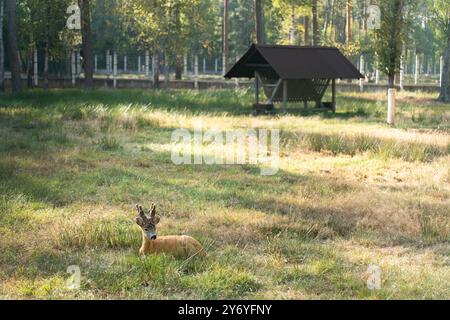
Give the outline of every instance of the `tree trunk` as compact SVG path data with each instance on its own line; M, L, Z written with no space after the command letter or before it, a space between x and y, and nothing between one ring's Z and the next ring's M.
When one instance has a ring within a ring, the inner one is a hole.
M264 44L264 22L263 5L263 1L261 0L255 0L256 23L256 32L257 44Z
M296 22L295 9L292 5L291 12L291 27L289 35L291 45L295 45L296 43Z
M16 10L14 0L6 0L6 7L8 18L8 48L11 74L12 78L12 88L13 92L22 92L22 87L20 69L20 65L18 53L17 38Z
M333 0L327 0L326 10L323 29L323 38L325 41L328 37L328 29L330 24L330 20L332 8L332 4L331 1Z
M44 70L43 74L44 80L44 88L47 89L49 88L49 45L47 42L45 50L44 65Z
M309 45L309 16L305 16L304 19L304 41L306 46Z
M152 61L153 65L153 71L154 69L153 76L153 85L155 89L159 89L159 78L160 74L159 69L159 52L156 50L155 50Z
M33 49L29 49L28 53L27 54L27 87L30 88L33 86Z
M84 63L84 71L85 77L84 84L86 88L91 89L93 88L94 61L93 48L91 26L90 0L77 0L81 11L81 23L82 43Z
M176 56L176 71L175 78L176 80L180 80L182 79L183 69L183 61L180 55L178 53Z
M347 48L350 44L351 40L351 0L347 0L347 11L346 20L347 18L346 25L346 36Z
M319 45L319 36L318 15L318 11L317 0L312 0L312 13L313 37L313 46L315 46Z
M395 74L391 74L393 75L389 75L388 78L388 89L392 89L395 88Z
M3 33L4 13L4 1L0 0L0 91L4 91L5 67L5 54L3 38Z
M222 38L223 46L223 73L225 74L228 70L228 25L229 5L229 0L224 0L224 6L223 27L223 40Z
M183 58L181 53L182 51L181 45L179 41L177 41L175 47L175 78L176 80L180 80L182 79L183 67ZM180 6L176 5L174 9L175 28L178 34L180 34L182 30L181 23L180 10Z
M330 15L330 29L329 38L329 42L332 43L335 38L334 36L333 38L333 27L335 24L334 22L336 9L335 0L331 0Z
M443 61L443 65L442 82L440 93L439 100L443 102L450 102L450 32L448 32L447 48L446 49L444 53Z
M169 75L170 77L169 70L170 65L169 62L169 56L166 51L165 53L164 51L164 89L167 90L169 89Z

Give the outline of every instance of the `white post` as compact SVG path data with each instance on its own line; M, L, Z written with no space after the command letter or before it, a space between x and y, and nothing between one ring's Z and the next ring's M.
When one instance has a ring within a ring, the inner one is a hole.
M113 73L113 54L110 54L109 58L110 64L110 68L109 72L112 73Z
M106 69L108 75L110 71L110 50L106 50Z
M222 58L222 75L224 75L225 76L227 71L226 68L226 55L227 54L223 53Z
M218 60L219 59L215 58L215 74L218 74Z
M444 68L444 61L442 55L440 58L440 79L439 81L441 89L442 87L443 80Z
M124 73L126 73L128 68L127 61L128 63L127 59L127 55L125 55L124 58Z
M391 125L395 125L395 114L396 102L395 98L396 94L396 90L394 89L389 89L388 92L388 110L387 123Z
M150 59L150 55L149 50L146 50L145 55L145 73L148 78L150 75L150 65L149 67Z
M138 59L138 73L141 73L142 69L140 68L142 68L141 63L141 57L139 54Z
M34 86L38 86L38 53L36 48L34 51L34 56L33 60L34 66L34 75L33 79L34 81Z
M159 72L159 62L158 53L155 52L152 57L151 66L151 68L152 72L151 72L154 77L155 73Z
M400 90L403 91L404 89L404 54L402 54L400 62L400 77L399 82Z
M235 80L235 85L236 89L239 89L239 78L236 77L234 80ZM236 62L239 61L239 56L240 55L236 54Z
M117 86L117 55L116 51L114 51L113 56L113 85L115 89Z
M364 57L362 54L360 57L360 73L365 77L365 62ZM364 92L364 84L365 78L359 79L360 92Z
M254 76L255 82L255 104L258 105L259 105L259 92L260 94L259 85L259 76L257 71L255 71L255 78Z
M98 57L96 54L94 57L94 72L97 73L98 71Z
M194 60L194 87L195 89L199 89L198 79L199 69L199 65L198 56L196 53Z
M420 63L419 56L417 53L415 56L415 85L419 84L418 83L420 71Z
M186 53L184 53L183 62L183 72L185 76L187 76L188 70L188 54Z
M206 58L203 58L203 74L206 74Z
M289 34L290 44L291 45L295 45L296 31L294 27L293 26L290 30Z
M76 85L76 54L75 50L72 50L71 57L71 69L72 85Z
M380 78L380 73L378 69L376 69L375 72L375 83L378 84L379 84Z
M76 58L77 68L77 77L80 77L82 71L81 62L81 53L79 49L76 54L77 54L77 60Z

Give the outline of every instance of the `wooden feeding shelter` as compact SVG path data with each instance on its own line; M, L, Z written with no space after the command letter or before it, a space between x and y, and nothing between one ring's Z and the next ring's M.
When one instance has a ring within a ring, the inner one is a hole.
M230 69L225 78L255 78L255 113L273 110L274 103L281 103L284 112L288 102L303 102L306 109L309 101L315 102L317 108L336 110L336 79L359 79L364 77L357 69L337 48L325 47L286 46L276 45L257 45L253 44L238 62ZM332 88L332 101L327 103L321 102L330 83ZM259 96L261 86L268 100L265 104L260 104Z

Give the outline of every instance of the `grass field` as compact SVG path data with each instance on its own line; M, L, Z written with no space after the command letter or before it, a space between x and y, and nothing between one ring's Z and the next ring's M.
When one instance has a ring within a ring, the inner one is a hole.
M17 96L0 94L0 298L45 299L72 298L167 299L203 298L348 299L450 299L450 105L436 104L434 95L422 93L403 93L399 95L398 125L395 129L384 125L386 97L382 94L342 94L338 96L338 113L334 115L292 109L290 115L279 117L251 117L252 92L248 91L172 92L137 91L59 91L32 91ZM233 128L279 128L281 132L281 153L280 172L274 176L261 176L256 166L174 166L171 160L171 133L178 128L192 129L199 119L205 127L218 125L225 130ZM200 240L208 250L207 258L186 261L167 256L137 257L142 234L134 221L133 205L140 202L147 207L151 201L157 201L162 218L158 234L188 234ZM368 265L378 265L382 271L382 289L375 292L366 288ZM82 274L81 290L68 290L66 284L69 265L79 265Z

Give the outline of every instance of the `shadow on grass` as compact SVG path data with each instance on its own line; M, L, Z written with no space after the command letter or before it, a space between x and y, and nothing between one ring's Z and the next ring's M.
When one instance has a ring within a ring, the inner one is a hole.
M191 114L201 113L202 114L217 114L242 115L251 114L251 97L243 90L233 91L218 90L201 92L184 90L176 91L134 90L106 90L84 91L67 89L65 90L57 90L45 91L41 90L29 91L17 95L9 94L4 94L0 95L0 108L19 107L29 107L35 109L57 110L63 108L82 108L88 106L95 106L100 105L113 108L128 106L137 107L147 107L151 109L173 111Z
M190 114L220 115L225 114L236 116L252 116L253 95L247 90L222 90L200 91L188 90L166 91L144 90L106 90L84 91L71 89L53 90L48 91L40 90L27 91L18 95L0 94L0 108L17 107L29 107L33 109L58 110L66 112L69 107L72 113L81 108L100 105L114 109L121 106L144 107L157 110L175 111ZM382 120L378 117L371 117L373 112L368 104L374 104L370 99L347 97L338 94L338 105L342 106L337 113L318 111L313 108L305 109L301 105L291 104L288 108L288 113L295 116L308 117L317 115L329 119L339 119L366 118L370 121ZM363 107L357 106L364 103Z

